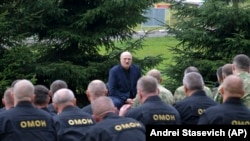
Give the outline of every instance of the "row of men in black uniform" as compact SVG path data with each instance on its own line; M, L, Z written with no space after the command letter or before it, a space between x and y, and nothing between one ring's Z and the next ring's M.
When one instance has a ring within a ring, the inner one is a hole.
M236 75L229 75L223 82L221 90L224 104L217 104L207 96L203 90L204 83L201 75L196 72L190 72L184 76L183 83L187 97L184 102L179 102L172 106L162 101L159 95L157 80L151 76L142 76L137 83L137 92L141 106L132 109L130 105L125 105L118 111L109 97L107 97L107 89L105 84L100 80L94 80L89 84L86 92L91 104L81 109L76 106L76 100L73 92L67 88L67 83L61 80L57 80L51 84L50 90L52 94L52 106L56 112L55 115L47 105L42 102L43 96L42 91L48 93L47 89L41 86L34 86L29 80L18 80L10 90L11 95L13 95L14 103L13 108L8 108L0 113L0 139L3 140L51 140L126 140L145 141L145 125L152 124L173 124L178 125L183 124L183 120L188 121L187 124L245 124L249 123L250 111L242 104L240 99L244 94L244 85L242 79ZM197 103L197 101L201 101L199 105L187 106L191 103ZM181 106L183 111L187 111L180 116L179 110ZM7 106L7 100L4 100L5 106ZM210 107L204 112L205 107ZM45 99L49 101L49 95Z

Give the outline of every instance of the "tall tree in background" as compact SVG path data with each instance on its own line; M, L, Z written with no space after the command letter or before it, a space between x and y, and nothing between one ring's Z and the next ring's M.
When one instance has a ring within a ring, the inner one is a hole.
M195 66L200 70L208 86L213 87L214 82L216 82L216 69L220 66L226 63L232 63L232 58L237 54L242 53L250 55L250 8L242 3L238 3L238 1L234 1L233 3L228 5L225 1L213 0L208 0L200 7L195 6L181 5L177 4L171 7L177 11L174 16L178 19L178 23L172 28L170 28L170 32L175 34L180 43L171 50L175 55L173 59L174 65L172 65L166 69L166 73L169 77L169 80L166 85L170 87L173 92L179 85L182 85L182 80L184 69L190 65Z
M15 59L19 60L22 64L17 63L16 67L10 69L27 69L27 72L15 71L16 75L9 72L4 72L5 68L0 71L4 73L2 77L5 77L4 82L9 82L18 79L22 76L30 79L31 78L38 84L43 84L47 86L56 79L62 79L66 81L71 89L76 93L83 94L86 87L89 82L94 79L100 79L106 82L109 69L119 61L119 56L122 51L127 50L134 52L142 47L142 39L135 41L131 38L134 32L132 29L133 28L147 19L143 15L144 11L151 7L154 1L142 0L135 1L123 0L55 0L5 0L0 3L0 12L4 13L6 10L5 21L9 23L6 28L9 33L3 38L12 37L8 39L9 42L13 41L16 45L4 43L1 47L5 50L4 46L8 46L8 50L12 50L12 48L19 48L18 55ZM142 69L153 67L159 63L162 59L161 57L149 57L141 59L134 58L135 63L141 64ZM6 62L12 64L13 62L7 61L10 56L2 54L1 58ZM6 63L2 63L0 68L9 67ZM121 45L117 47L116 42L120 42ZM30 53L30 58L24 57ZM31 36L31 40L25 40ZM19 75L20 72L24 75ZM20 48L26 48L21 50Z

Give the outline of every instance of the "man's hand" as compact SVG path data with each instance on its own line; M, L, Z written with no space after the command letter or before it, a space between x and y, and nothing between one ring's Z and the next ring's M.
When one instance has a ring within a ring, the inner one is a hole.
M134 99L128 98L125 103L128 104L129 104L133 105L134 101Z
M125 104L120 108L119 112L119 116L124 116L126 114L127 110L131 108L133 106L130 104Z

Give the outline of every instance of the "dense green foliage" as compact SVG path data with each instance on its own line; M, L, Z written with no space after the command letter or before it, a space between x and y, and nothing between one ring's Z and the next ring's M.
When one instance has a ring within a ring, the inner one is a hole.
M250 9L248 6L244 6L244 4L234 5L232 7L230 3L229 6L226 2L213 0L207 0L201 7L182 5L175 4L172 8L177 11L174 16L178 19L178 23L172 28L169 27L170 31L176 35L176 37L180 42L177 46L171 49L172 53L176 56L173 59L174 65L172 65L166 69L166 75L170 78L166 85L173 91L174 91L177 86L182 85L182 79L185 68L192 65L198 67L203 76L208 86L213 87L213 84L217 81L216 76L216 70L218 67L227 63L232 63L232 58L237 54L243 53L249 55L250 55Z
M42 84L49 87L50 83L56 79L62 79L66 81L71 89L77 94L84 94L87 84L94 79L100 79L106 82L108 77L108 72L111 67L119 62L119 55L123 50L128 50L134 53L138 50L143 48L142 42L144 38L134 41L130 40L134 32L132 29L139 23L143 22L147 19L143 16L143 12L151 6L153 1L142 0L138 1L118 0L29 0L4 0L0 2L0 44L1 42L0 55L1 60L0 67L0 76L1 92L15 80L24 78L32 80L36 84ZM144 58L134 59L134 62L140 64L143 69L153 67L163 60L158 56L147 56ZM114 41L123 42L123 46L119 47L115 46ZM100 54L100 47L105 47L107 54ZM83 98L79 98L83 102L88 100Z

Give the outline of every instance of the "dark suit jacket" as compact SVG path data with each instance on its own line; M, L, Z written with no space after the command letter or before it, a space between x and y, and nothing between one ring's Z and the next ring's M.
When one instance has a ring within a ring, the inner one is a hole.
M125 100L128 98L134 98L137 92L136 87L137 82L138 80L141 76L141 70L139 66L137 65L132 64L129 69L129 78L130 80L128 82L126 75L126 70L124 70L120 64L111 68L109 72L108 88L109 92L109 96L114 96L119 98L123 100Z

